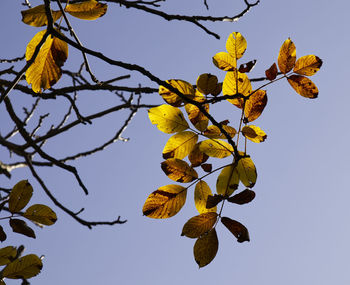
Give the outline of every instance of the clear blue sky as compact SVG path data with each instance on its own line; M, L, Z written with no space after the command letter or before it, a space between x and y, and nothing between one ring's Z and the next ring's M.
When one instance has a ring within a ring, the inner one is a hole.
M284 40L290 37L296 45L297 57L315 53L324 63L319 73L312 78L319 89L319 99L309 100L296 94L286 82L279 82L268 87L269 102L264 113L255 123L267 132L269 138L262 144L248 143L248 150L257 166L258 181L255 187L257 198L249 205L226 207L224 214L243 223L249 229L251 242L238 244L233 236L222 226L218 225L219 251L212 264L199 270L192 253L193 240L180 236L182 227L189 217L197 215L193 201L193 189L189 191L186 205L179 214L169 220L153 220L142 216L142 206L148 195L158 187L173 183L160 170L161 152L169 136L160 132L149 121L146 111L139 112L123 136L131 138L128 143L118 142L91 158L74 162L92 193L86 198L71 177L55 169L39 170L57 197L72 209L86 208L83 215L86 219L107 220L119 215L129 221L125 224L112 227L103 226L88 230L57 209L58 221L54 226L36 230L38 239L34 240L8 232L8 240L1 246L26 244L26 253L45 254L44 267L41 274L32 279L32 284L151 284L155 285L196 284L260 284L307 285L349 284L349 242L350 238L349 205L350 195L348 181L350 151L348 147L350 136L348 131L350 98L348 89L350 40L348 34L350 5L348 1L261 0L260 4L238 22L207 25L221 36L221 40L215 39L189 23L170 22L132 10L111 5L106 15L95 22L72 20L76 32L86 47L99 50L112 58L142 65L163 79L180 78L194 83L199 74L209 72L223 79L224 73L213 66L211 58L217 52L224 51L227 36L234 31L242 32L249 46L241 62L257 59L257 64L250 77L260 77L269 66L276 61L279 49ZM24 54L26 45L39 29L21 23L21 1L3 0L0 16L1 37L0 58L12 58ZM48 146L50 152L61 157L76 150L85 150L111 137L124 120L124 116L114 115L61 137L55 143ZM116 99L102 92L87 92L80 96L79 104L86 114L117 103ZM9 181L4 175L0 176L0 185L8 187L23 179L29 179L35 188L34 201L53 206L25 168L13 172L13 178ZM169 1L166 10L188 14L207 13L201 1ZM207 1L214 14L235 14L241 10L243 1ZM229 119L235 127L239 113L235 107L227 103L214 106L211 111L220 120ZM129 73L108 66L90 58L94 71L102 80ZM66 68L78 69L82 60L80 54L71 48ZM53 118L64 102L59 100L48 102ZM7 129L3 106L0 106L0 132ZM144 96L145 102L162 103L161 97L156 94ZM132 84L141 83L146 86L152 84L137 75ZM212 176L206 180L214 190L216 177ZM7 157L6 151L0 148L0 157ZM11 98L22 96L13 91ZM17 99L18 109L24 101ZM32 1L33 6L42 1Z

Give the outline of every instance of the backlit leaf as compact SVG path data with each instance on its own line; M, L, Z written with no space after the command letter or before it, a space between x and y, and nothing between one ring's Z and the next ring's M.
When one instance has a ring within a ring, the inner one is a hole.
M206 130L202 133L207 137L213 139L217 139L222 138L222 134L220 130L217 126L211 125L209 126L208 126Z
M236 62L235 58L230 55L229 53L223 52L218 52L213 58L213 62L215 66L222 70L227 71L231 71L235 70L236 66Z
M200 150L206 154L211 157L222 158L226 157L232 154L233 151L233 147L229 144L221 140L215 139L207 139L209 140L202 141L200 144Z
M28 219L34 222L45 225L50 225L54 224L57 220L57 217L54 211L49 207L45 205L40 204L36 204L31 206L24 212L23 216Z
M147 198L143 207L143 214L150 218L161 219L172 217L178 213L186 202L187 188L177 185L167 185L159 188L157 190L150 194L148 198Z
M292 42L289 37L283 44L280 49L278 57L278 66L281 72L285 74L292 70L295 64L296 58L296 48L293 42Z
M188 131L185 131L178 133L169 138L163 150L163 159L174 158L184 159L191 151L195 145L198 139L198 135L192 132Z
M248 139L253 142L258 143L265 141L265 140L267 137L266 133L257 126L251 125L247 125L242 128L242 134Z
M14 260L17 254L17 250L15 247L11 246L6 246L8 247L1 248L0 251L0 266L2 266L8 264Z
M22 21L26 24L37 27L41 27L42 26L47 25L47 18L45 10L45 5L38 5L38 6L22 11L21 10L22 17ZM51 12L53 19L54 23L55 22L62 16L62 12L60 11L51 11Z
M172 79L170 80L166 80L166 82L175 88L185 96L189 98L189 99L193 99L195 95L195 91L192 85L189 83L185 81L176 79ZM175 93L163 86L159 86L159 93L166 102L171 105L177 107L181 106L181 104L185 101Z
M198 174L197 173L193 168L188 165L188 163L180 159L175 158L171 158L166 160L161 163L161 167L165 174L171 179L177 182L184 183L188 183L198 178Z
M188 115L188 117L191 122L195 127L197 129L200 131L204 131L207 128L209 120L207 116L206 116L200 111L198 107L192 104L186 104L185 107L185 109ZM207 113L209 112L209 104L205 104L203 105L202 105Z
M71 15L77 18L85 20L94 20L103 16L106 12L108 7L107 4L103 4L98 2L95 0L91 0L89 1L81 2L67 5L65 9L65 11L69 13Z
M318 89L316 85L308 78L303 76L297 75L292 75L287 78L289 83L297 93L304 97L312 99L317 98L318 94Z
M10 219L9 223L13 231L14 232L19 233L24 235L35 239L36 238L35 233L26 223L25 221L18 219Z
M247 189L245 189L245 190L227 199L229 202L241 205L251 202L255 197L255 192L251 190Z
M56 83L60 78L62 74L61 67L67 59L68 55L68 47L67 43L55 37L48 36L45 42L42 46L37 57L36 58L34 63L30 66L26 72L26 79L27 83L32 85L33 91L37 93L41 93L42 89L48 89ZM36 46L38 45L46 31L45 30L37 33L32 39L27 46L26 53L26 58L27 62L31 58L34 53Z
M276 63L273 63L270 68L265 71L265 74L268 80L272 81L273 80L277 77L278 73L278 71Z
M249 234L247 228L243 225L237 221L231 219L227 217L223 217L222 216L221 221L225 226L237 239L237 241L241 243L245 241L250 241Z
M239 176L240 181L247 187L251 188L255 185L257 178L257 172L254 164L251 158L249 157L240 158L237 164L237 169Z
M222 82L220 83L218 83L215 90L211 93L212 95L217 96L222 92L222 84L223 86Z
M148 112L149 118L152 124L156 124L159 130L165 133L173 133L180 132L186 130L189 126L184 118L183 114L180 109L165 104L160 106L149 109Z
M257 119L262 113L267 103L268 99L265 90L257 90L252 94L246 102L244 110L245 115L247 122L251 122Z
M209 264L215 257L217 253L219 244L216 231L214 227L213 229L199 238L197 240L194 246L194 256L196 263L200 266L198 267L203 267Z
M207 95L215 91L218 82L218 78L216 76L209 73L204 73L206 74L201 74L197 79L196 84L198 91L206 95Z
M29 180L22 180L15 185L12 190L9 197L9 209L11 213L15 213L20 211L21 210L27 205L31 198L33 193L33 189L31 185L28 181Z
M251 61L250 61L244 64L241 64L238 70L239 72L244 73L249 73L254 67L257 61L258 60L253 60Z
M220 174L217 179L216 186L217 193L222 195L225 196L230 196L238 187L239 181L239 177L238 172L235 166L231 165L229 165L222 169L221 173Z
M240 94L244 96L248 96L251 92L252 91L252 87L250 81L245 73L241 73L236 71L232 72L227 72L227 73L223 82L223 95L235 95ZM243 108L243 99L241 98L237 98L233 99L228 99L226 100L233 104L239 108Z
M183 227L181 235L184 236L191 238L198 238L212 229L217 219L218 214L215 212L206 212L208 213L203 213L188 220Z
M9 264L4 268L2 276L9 279L28 279L33 277L40 273L41 270L43 266L41 259L37 256L33 254L29 254L20 258Z
M197 143L192 150L189 155L188 158L191 163L191 166L194 167L200 166L200 165L208 160L209 156L207 156L204 152L200 151L199 145L201 144L199 143Z
M200 214L210 212L216 212L217 208L215 206L209 209L206 207L207 203L208 196L213 194L212 193L212 192L208 185L205 181L202 180L197 183L195 188L194 195L195 206L198 211Z
M247 43L245 39L241 34L237 32L234 32L230 34L226 42L226 49L230 55L236 59L236 60L242 57L247 47Z
M0 224L0 241L2 242L6 240L7 236L4 230L3 229L3 228Z
M209 209L210 209L214 207L224 199L225 198L221 195L214 194L216 195L213 196L209 195L207 199L206 208Z
M308 55L306 56L300 57L296 62L295 66L293 71L301 75L311 76L315 74L321 68L322 64L322 60L318 57L314 55Z

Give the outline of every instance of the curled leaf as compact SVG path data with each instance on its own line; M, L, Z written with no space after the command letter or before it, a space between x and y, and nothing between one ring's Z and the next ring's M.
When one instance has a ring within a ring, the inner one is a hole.
M255 197L255 192L251 190L247 189L245 189L245 190L227 199L229 202L241 205L248 203L250 203Z
M265 71L265 74L268 80L272 81L277 77L278 73L278 71L276 63L273 63L270 68Z
M238 70L239 72L244 73L248 73L253 69L256 64L257 60L253 60L251 61L250 61L244 64L241 64Z
M3 228L0 224L0 241L2 242L6 240L7 236L4 230L3 229Z

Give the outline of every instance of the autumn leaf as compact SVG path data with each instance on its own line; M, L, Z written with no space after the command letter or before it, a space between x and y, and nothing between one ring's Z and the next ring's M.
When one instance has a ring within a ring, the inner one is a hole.
M162 219L171 217L177 214L182 208L186 201L187 189L184 187L177 185L166 185L159 188L148 196L143 207L143 214L149 218Z
M36 238L35 233L23 220L17 219L10 219L9 223L13 231L13 232L22 234L24 235L35 239Z
M236 68L236 62L235 58L230 55L229 53L223 52L219 52L212 59L215 66L224 71L234 71Z
M231 56L237 60L238 59L242 57L247 47L247 43L244 37L238 32L234 32L230 34L226 42L226 49Z
M194 246L194 256L196 263L200 266L198 267L203 267L209 264L215 257L217 253L219 244L216 231L214 227L213 229L199 238L197 240Z
M17 259L9 264L4 268L2 272L2 276L5 278L12 279L28 279L33 277L40 273L41 269L42 269L43 265L40 258L34 254L30 254Z
M48 23L45 9L45 5L38 5L38 6L22 11L21 10L22 17L22 21L26 24L37 27L45 26ZM62 16L62 12L60 11L51 11L51 13L53 18L53 22L55 22Z
M173 158L183 159L184 158L190 153L196 144L196 143L198 139L198 135L195 133L188 131L185 131L178 133L169 138L163 150L163 157L164 159Z
M222 169L221 173L220 174L217 179L216 186L217 193L224 196L230 196L238 187L239 181L239 177L238 172L235 165L229 165Z
M241 64L238 70L239 72L244 73L249 73L254 67L257 61L258 60L253 60L246 63L242 64Z
M206 74L201 74L197 79L196 84L198 91L206 95L207 95L215 91L218 83L218 79L216 76L209 73L204 73Z
M240 158L237 164L237 169L239 176L240 181L247 187L251 188L255 185L257 178L257 172L254 164L251 158L249 157L242 157L244 158Z
M212 164L204 163L205 164L201 164L201 168L204 169L202 170L209 173L212 172Z
M207 199L206 208L209 209L210 209L214 207L224 199L225 198L221 195L214 194L216 195L213 196L209 195Z
M189 161L191 162L191 166L193 167L197 167L208 160L209 156L207 156L204 152L200 151L200 147L199 149L200 143L197 143L192 150L188 156Z
M17 254L17 250L15 247L11 246L6 246L8 247L1 248L0 251L0 266L2 266L8 264L14 260Z
M45 42L42 46L33 64L27 69L26 74L26 79L27 83L32 85L33 92L40 93L43 91L40 89L48 89L56 83L60 78L62 74L61 66L63 65L66 60L68 56L68 47L67 43L55 37L48 36ZM46 30L37 33L32 39L27 46L25 57L28 62L31 59L37 46L43 37L46 32Z
M250 203L255 197L255 192L251 190L247 189L245 189L245 190L227 199L227 201L233 203L241 205L248 203Z
M244 136L245 137L251 141L257 143L264 142L267 137L266 133L257 126L251 125L247 125L242 128L242 133Z
M202 113L198 107L192 104L186 104L185 107L185 109L188 115L188 117L191 122L195 127L197 129L202 132L203 131L207 128L209 120L207 116ZM204 104L202 105L206 112L209 113L209 104Z
M303 76L297 75L292 75L287 78L289 83L297 93L304 97L312 99L314 99L318 97L318 89L316 85L308 78Z
M29 180L22 180L15 185L11 191L11 192L9 196L9 203L8 201L9 207L9 212L14 213L18 212L24 208L29 202L31 198L33 193L33 189L31 185L28 181Z
M195 188L194 195L195 206L196 208L200 214L210 212L216 212L217 209L216 206L212 207L209 209L206 207L207 203L208 196L213 194L208 184L204 181L202 180L197 183Z
M3 228L0 224L0 241L2 242L6 240L7 236L4 230L3 229Z
M276 63L273 63L270 68L265 71L266 78L271 81L272 81L277 77L278 73L278 71Z
M160 106L152 108L148 110L148 115L150 120L152 124L156 124L159 130L167 134L179 132L186 130L189 126L185 119L181 110L175 107L165 104Z
M170 79L172 80L167 80L165 81L184 95L184 96L190 98L188 99L193 99L195 96L195 91L192 85L189 83L185 81L176 79ZM182 98L175 93L163 86L159 86L159 93L166 102L171 105L175 107L179 107L184 101Z
M257 90L252 93L252 94L246 102L244 110L245 117L247 121L247 122L251 122L257 119L262 113L267 103L268 99L265 90Z
M171 179L177 182L184 183L188 183L198 178L198 174L197 173L193 168L188 165L188 163L180 159L175 158L171 158L166 160L161 163L161 167L165 174Z
M186 222L182 230L181 236L185 236L191 238L197 238L201 236L211 230L216 222L218 214L215 212L206 212L208 213L203 213L194 217L193 217Z
M296 61L296 63L293 71L298 74L302 75L311 76L315 74L321 68L322 64L322 60L318 57L314 55L309 55L301 57Z
M45 205L39 204L35 204L31 206L24 212L23 216L28 219L34 222L45 225L49 225L48 226L53 224L57 221L57 217L54 211L49 207Z
M94 20L99 18L103 16L106 12L108 7L107 4L102 4L95 0L91 0L72 4L68 4L65 9L65 13L66 12L75 17L80 19L87 20Z
M236 71L232 72L227 72L227 73L223 82L223 94L226 95L235 95L240 94L244 96L248 96L251 92L252 91L252 87L250 81L245 73L241 73ZM227 99L229 102L242 109L243 107L243 99L241 98L235 98L233 99Z
M215 139L207 139L209 140L202 141L199 146L200 150L210 157L223 158L231 155L233 151L233 147L229 144L221 140Z
M296 58L296 48L293 42L292 42L289 37L283 44L280 49L278 57L278 66L281 72L285 74L292 70L295 64Z
M249 234L247 228L243 225L237 221L231 219L227 217L223 217L222 216L221 221L228 230L236 237L238 242L241 243L245 241L250 241Z

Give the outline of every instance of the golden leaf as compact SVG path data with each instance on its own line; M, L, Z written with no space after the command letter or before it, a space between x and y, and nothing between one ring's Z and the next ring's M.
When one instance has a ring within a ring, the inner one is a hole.
M161 167L165 174L171 179L177 182L184 183L188 183L198 178L198 174L197 173L193 168L188 165L188 163L180 159L175 158L171 158L164 161L161 163Z
M245 39L241 34L237 32L234 32L230 34L226 42L226 49L231 56L237 60L238 59L242 57L247 47L247 43Z
M203 133L206 137L214 139L227 139L226 137L220 130L217 126L211 125L207 127L207 128ZM222 125L222 127L228 134L232 139L236 134L237 133L236 129L230 126L226 125Z
M306 56L300 57L296 62L295 66L293 71L301 75L311 76L315 74L321 68L322 64L322 60L318 57L314 55L308 55Z
M15 185L12 190L9 197L9 203L8 201L9 206L9 210L11 213L15 213L20 211L21 210L27 205L31 198L33 193L33 189L31 185L28 181L29 180L22 180Z
M285 74L292 70L295 64L296 58L296 48L293 42L292 42L289 37L283 44L280 49L278 57L278 66L281 72Z
M183 159L184 158L191 152L196 143L198 139L198 135L192 132L188 131L183 131L170 137L165 146L162 153L163 153L163 157L164 159L173 158Z
M236 61L234 57L233 57L228 53L224 52L220 52L216 54L212 59L215 66L224 71L234 71L236 68Z
M24 235L35 239L36 238L35 233L23 220L17 219L10 219L9 223L13 231L14 232L19 233Z
M215 257L217 253L219 244L216 231L214 227L213 229L206 234L197 239L197 240L194 246L194 256L196 263L200 266L198 267L203 267L209 264Z
M6 246L8 247L1 248L0 251L0 266L2 266L8 264L14 260L17 254L17 250L15 247L11 246Z
M181 236L185 236L191 238L197 238L201 236L211 230L216 222L218 214L215 212L206 212L208 213L203 213L194 217L193 217L186 222L182 230Z
M41 27L42 26L47 25L47 18L45 9L45 5L38 5L38 6L22 11L21 10L22 17L22 21L26 24L37 27ZM51 11L52 16L53 18L53 22L55 22L62 16L62 12L60 11Z
M67 5L65 9L65 11L69 13L71 15L77 18L85 20L94 20L101 17L106 13L108 6L107 4L103 4L98 2L95 0L92 0L88 1L77 3Z
M197 79L196 84L198 91L206 95L207 95L215 91L218 83L218 79L216 76L209 73L204 73L206 74L201 74Z
M175 88L185 96L189 98L189 99L193 99L195 95L195 91L192 85L189 83L185 81L176 79L172 79L170 80L166 80L166 82ZM179 107L185 101L175 93L163 86L159 86L159 93L166 102L171 105L175 107Z
M36 58L34 63L30 66L26 72L26 79L28 84L32 84L33 91L37 93L41 93L41 89L48 89L57 82L60 78L62 73L61 68L68 56L68 47L67 43L55 37L48 36L45 42L42 46L37 57ZM39 43L46 32L45 30L37 33L29 43L26 50L26 60L29 61L34 53L36 47Z
M257 119L262 113L267 103L268 99L265 90L257 90L252 94L246 102L244 110L245 116L248 122L251 122Z
M276 63L273 63L270 68L265 71L265 74L268 80L272 81L273 80L277 77L278 73L277 67Z
M226 157L231 155L233 151L233 147L229 144L221 140L215 139L207 139L209 140L202 141L200 144L200 151L204 152L206 154L211 157L222 158Z
M148 198L147 198L143 207L143 214L150 218L161 219L172 217L178 213L186 202L187 188L177 185L167 185L159 188L157 190L150 194Z
M207 116L206 116L200 111L198 107L192 104L186 104L185 107L185 109L188 115L188 117L191 122L195 127L197 129L200 131L204 131L207 128L209 120ZM209 104L204 104L203 107L206 111L208 114L209 110Z
M205 152L200 151L199 147L200 143L197 143L192 150L189 155L188 158L191 163L191 166L194 167L200 166L203 163L207 161L209 157L204 153Z
M238 187L239 181L239 177L238 172L235 166L231 165L229 165L222 169L222 170L220 174L217 179L216 185L216 189L217 193L222 195L225 196L230 196Z
M265 141L265 140L267 137L266 133L257 126L253 125L247 125L242 128L242 134L248 139L253 142L258 143Z
M245 241L250 241L249 234L247 228L243 225L237 221L231 219L226 217L223 217L222 216L221 221L225 226L237 239L237 241L241 243Z
M207 200L209 195L212 195L212 192L208 185L205 181L202 180L197 183L195 188L194 195L195 206L198 211L200 214L205 213L212 212L216 212L217 208L216 206L209 209L208 210L206 206L207 204Z
M33 254L29 254L18 259L9 264L3 269L2 276L9 279L28 279L33 277L40 273L41 270L43 265L42 264L41 259L37 256Z
M180 109L165 104L160 106L152 108L148 110L148 115L150 120L152 124L157 124L158 129L163 132L168 134L173 133L180 132L186 130L189 126L184 118L183 114Z
M251 188L255 185L257 178L257 172L254 164L250 157L243 157L245 158L240 158L237 164L237 169L239 176L240 181L247 187Z
M57 220L57 217L54 211L49 207L45 205L40 204L36 204L31 206L24 212L23 216L28 219L34 222L45 225L50 225L54 224Z
M234 72L227 72L227 73L223 82L223 95L235 95L240 94L244 96L248 96L251 92L252 91L252 87L250 81L245 73L241 73L237 71L232 71ZM226 100L233 104L239 108L243 108L243 99L241 98L237 98L233 99L228 99Z
M312 99L317 98L318 94L318 89L316 85L308 78L303 76L297 75L292 75L287 78L289 83L297 93L304 97Z

